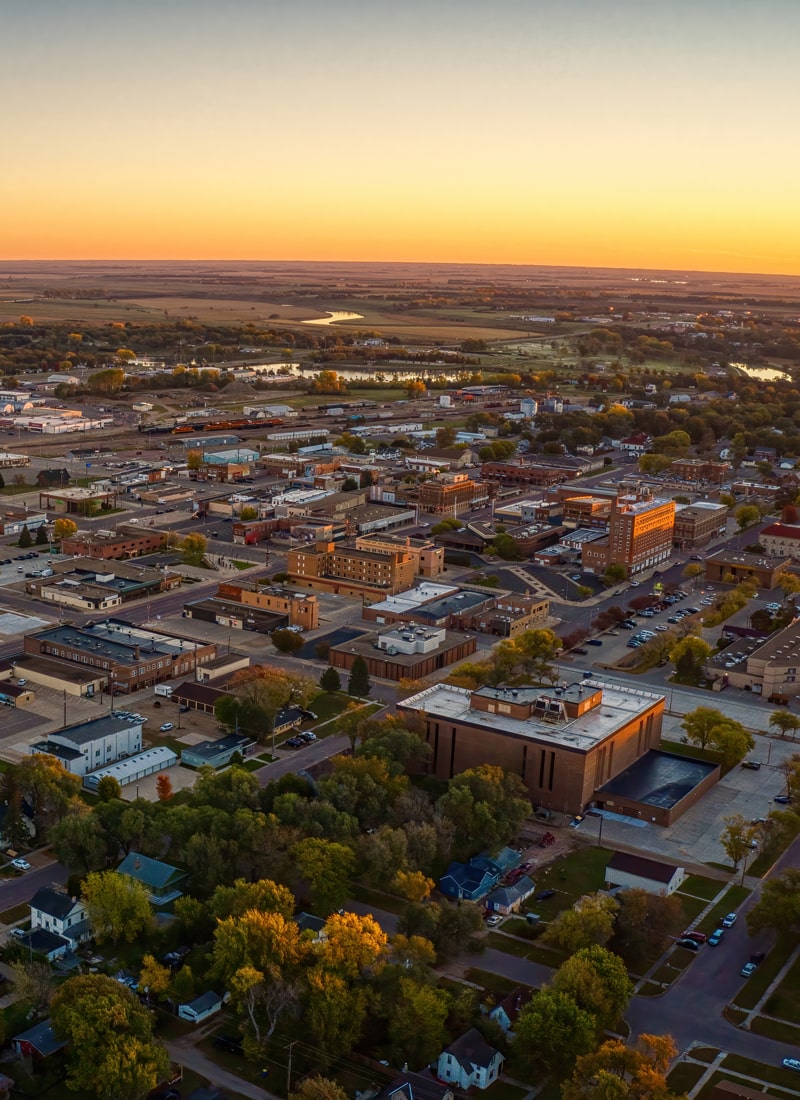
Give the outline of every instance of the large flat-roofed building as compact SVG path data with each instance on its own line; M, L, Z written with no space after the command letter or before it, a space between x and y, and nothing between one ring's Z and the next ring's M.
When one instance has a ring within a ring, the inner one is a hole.
M314 547L289 550L287 568L290 582L295 586L342 595L361 597L397 593L412 586L416 572L416 556L406 549L397 549L387 552L380 550L365 550L330 542L317 542Z
M711 582L738 583L744 580L752 580L759 588L772 589L777 585L781 576L787 572L792 564L792 558L785 556L776 556L738 551L731 549L722 549L705 558L705 580Z
M622 564L631 576L668 561L672 551L675 505L673 501L659 500L640 495L618 497L611 511L608 536L585 544L582 549L582 566L588 572L601 573L612 564Z
M62 540L62 554L102 559L123 559L159 551L164 547L166 540L165 532L158 530L137 529L119 529L115 532L105 531L80 531Z
M148 597L180 586L182 579L180 573L117 561L112 566L106 565L102 559L83 558L72 560L54 560L48 563L53 576L33 578L25 582L26 591L45 602L87 611L104 611L135 599Z
M582 528L607 528L612 508L612 501L608 498L589 495L583 496L575 495L564 500L563 507L562 522L564 526Z
M102 510L117 507L117 489L100 489L76 487L72 488L45 490L39 491L39 507L60 514L88 516Z
M711 539L724 536L726 532L728 509L725 505L698 500L694 505L676 505L673 535L673 545L681 549L687 549L705 546Z
M81 776L139 752L142 748L142 722L125 718L112 714L69 726L49 734L46 740L32 744L29 750L31 755L46 754L56 757L69 772Z
M528 788L532 802L541 807L566 813L580 813L592 802L595 791L659 744L664 707L663 695L631 688L614 687L591 680L567 687L482 688L474 692L440 683L397 704L398 712L425 724L422 735L431 748L427 769L439 779L449 779L463 770L483 764L495 764L522 777Z
M670 473L674 476L683 480L699 482L709 482L715 484L721 484L729 474L730 468L729 463L722 461L715 461L700 459L675 459L670 466Z
M800 621L796 621L765 640L754 638L737 638L708 661L704 671L716 691L729 686L747 690L781 704L800 695Z
M315 630L319 625L319 602L317 596L293 591L275 585L265 586L230 583L221 583L216 596L220 599L237 602L248 608L254 608L284 616L290 625L297 625L306 630Z
M372 550L389 553L399 550L410 552L416 558L416 571L420 576L431 578L440 576L445 570L444 549L427 538L382 534L367 534L357 537L354 544L357 549Z
M492 594L474 589L461 589L438 584L427 583L364 608L362 616L365 620L383 625L405 622L444 627L462 631L486 633L499 637L512 637L525 630L545 625L549 617L550 601L545 599L508 593Z
M481 507L487 504L489 499L489 489L484 483L475 481L467 473L447 472L431 479L420 485L418 495L419 508L423 512L450 517L454 517L473 508Z
M332 667L350 670L359 655L365 659L371 677L397 681L403 679L421 679L475 653L478 644L474 635L457 634L444 629L407 624L395 627L378 634L367 634L331 647L328 658Z
M187 674L216 655L216 644L200 643L145 629L123 621L106 619L89 626L59 626L25 636L24 653L54 659L64 664L71 663L82 669L95 670L102 675L104 686L114 693L136 691Z
M568 479L568 475L562 470L541 465L494 461L484 463L481 469L481 475L484 480L505 485L520 486L524 487L531 485L546 487L558 484Z

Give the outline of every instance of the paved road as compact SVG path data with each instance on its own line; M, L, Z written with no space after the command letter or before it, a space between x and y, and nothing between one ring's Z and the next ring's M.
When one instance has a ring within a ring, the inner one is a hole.
M263 787L287 774L296 773L343 751L349 747L349 740L344 734L325 738L290 753L288 749L286 755L265 766L254 773Z
M59 863L49 863L39 867L35 867L40 858L35 853L27 857L33 865L33 870L9 879L0 879L0 910L4 911L28 901L42 886L63 885L69 877L68 869Z
M175 1062L194 1071L221 1089L227 1089L250 1100L278 1100L274 1095L226 1070L210 1059L193 1045L196 1040L192 1037L187 1039L169 1041L165 1044L171 1059Z

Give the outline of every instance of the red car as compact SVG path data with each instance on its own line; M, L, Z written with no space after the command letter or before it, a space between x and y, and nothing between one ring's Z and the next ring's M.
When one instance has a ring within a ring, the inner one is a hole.
M699 944L704 944L707 940L707 936L701 932L693 931L686 931L681 934L681 938L684 938L693 940Z

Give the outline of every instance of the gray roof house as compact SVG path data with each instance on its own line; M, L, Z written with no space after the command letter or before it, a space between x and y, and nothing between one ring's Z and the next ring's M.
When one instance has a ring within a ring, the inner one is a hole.
M186 872L161 861L131 851L117 868L117 872L144 884L148 890L151 902L155 905L166 905L182 896L182 890L177 887L188 877Z
M68 946L73 950L80 944L91 938L91 929L85 905L80 899L72 897L64 891L48 887L41 887L30 900L31 922L31 930L41 930L51 933L67 941Z
M39 1022L13 1039L12 1044L15 1051L24 1056L31 1056L44 1058L65 1048L67 1044L56 1037L48 1018Z
M488 894L485 900L485 905L488 910L505 915L518 911L523 901L533 894L535 890L535 884L529 876L524 875L513 884L497 887Z
M439 1056L436 1072L438 1079L466 1090L472 1087L483 1089L487 1088L498 1079L504 1063L504 1056L487 1042L476 1028L471 1028L448 1046Z
M179 1004L177 1011L178 1017L195 1024L200 1023L221 1010L228 999L229 994L219 994L213 991L208 991L195 998L190 1002Z

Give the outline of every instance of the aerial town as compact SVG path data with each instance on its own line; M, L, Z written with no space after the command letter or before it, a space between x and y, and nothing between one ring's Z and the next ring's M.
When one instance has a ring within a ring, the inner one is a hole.
M611 1098L798 1096L800 1029L800 609L800 284L798 280L543 271L536 282L507 270L358 269L282 264L113 268L6 264L0 289L0 518L0 742L2 1095L150 1100L291 1097L295 1100L569 1100L598 1095L597 1079L623 1081Z

